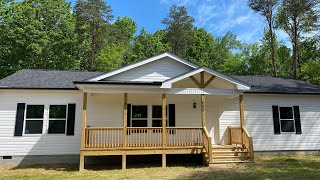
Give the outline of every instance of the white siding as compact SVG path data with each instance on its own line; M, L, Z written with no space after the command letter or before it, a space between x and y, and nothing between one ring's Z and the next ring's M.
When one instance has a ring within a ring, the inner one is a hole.
M246 110L245 115L245 124L249 132L252 134L254 142L254 146L257 151L280 150L320 150L320 96L278 95L249 95L245 97L245 106ZM300 108L300 113L302 133L301 135L293 133L283 133L279 135L274 134L272 111L272 105L285 106L291 106L298 105Z
M252 135L254 143L254 147L256 151L266 151L289 150L320 150L320 96L296 95L244 95L245 119L245 125L250 134ZM302 134L288 133L282 133L278 135L274 134L272 109L272 105L285 106L293 106L297 105L300 107L300 111ZM226 128L228 126L239 125L238 97L225 102L223 110L220 117L220 134L222 143L227 143Z
M35 155L58 154L78 154L80 147L81 121L82 93L77 91L11 90L0 90L0 156L9 155ZM276 95L250 95L244 94L245 110L245 124L254 141L254 147L256 151L293 150L320 150L320 96ZM47 124L48 119L46 114L44 122L44 134L40 135L33 135L18 137L13 137L14 131L17 103L43 104L47 107L51 104L60 104L77 103L75 130L75 136L57 135L48 135L46 132L48 127ZM221 144L227 143L228 132L226 130L227 126L239 126L240 122L239 117L239 112L238 97L211 95L207 95L206 101L207 121L207 126L214 143ZM93 94L89 93L88 98L87 125L93 127L121 127L123 122L123 94ZM167 104L176 104L176 127L201 127L200 100L200 95L167 95ZM299 105L300 109L302 131L301 135L293 134L285 134L275 135L273 128L272 105L287 106ZM128 103L139 105L148 105L148 126L151 126L152 120L152 114L151 109L152 105L161 105L161 94L128 94ZM197 106L194 110L193 106L195 101Z
M28 155L69 154L78 154L80 149L81 121L81 115L82 99L81 92L75 91L51 91L29 90L1 90L0 93L0 156ZM48 108L50 104L61 104L76 103L76 111L75 134L74 136L59 135L47 134L48 124L48 116L47 111L45 111L44 124L43 128L45 132L41 135L26 135L18 137L14 137L15 119L16 115L17 103L36 104L43 104Z
M169 58L164 58L144 65L127 71L121 73L107 78L107 80L122 81L135 81L156 82L161 82L189 71L193 69L192 68L177 61Z

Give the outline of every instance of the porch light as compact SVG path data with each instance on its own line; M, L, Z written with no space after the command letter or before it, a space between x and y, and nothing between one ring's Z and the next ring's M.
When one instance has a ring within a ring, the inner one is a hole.
M196 102L193 103L193 108L196 109Z

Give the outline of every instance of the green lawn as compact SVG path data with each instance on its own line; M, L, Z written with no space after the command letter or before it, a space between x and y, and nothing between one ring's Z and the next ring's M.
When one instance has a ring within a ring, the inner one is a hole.
M312 155L296 155L294 156L272 156L256 157L256 163L244 164L215 165L210 167L192 166L181 166L181 162L177 165L171 164L171 167L164 168L158 167L142 167L136 168L132 167L126 170L115 169L111 169L111 167L106 167L95 169L86 170L83 172L77 172L77 165L52 165L40 166L18 167L20 168L0 166L0 179L33 179L31 180L40 179L255 179L253 180L262 179L320 179L320 156Z

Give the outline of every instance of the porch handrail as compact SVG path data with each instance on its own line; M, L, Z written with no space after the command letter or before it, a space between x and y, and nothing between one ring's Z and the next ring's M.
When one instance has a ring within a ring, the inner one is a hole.
M234 127L228 126L229 132L229 143L232 144L240 144L247 148L248 148L249 152L250 160L253 161L254 161L254 154L253 141L252 137L249 133L245 127Z
M205 125L203 128L203 146L206 152L205 155L207 155L207 159L206 162L208 166L210 162L211 162L212 158L212 144L211 137L210 137L206 127Z
M162 141L162 135L163 131L162 127L127 127L126 131L123 130L123 127L85 127L85 142L84 149L108 149L137 148L143 148L147 147L149 148L156 147L154 148L173 147L188 147L203 146L203 127L165 127L166 139L166 144L167 145L163 146ZM126 144L125 148L123 145L124 141ZM126 132L125 137L125 142L123 137Z

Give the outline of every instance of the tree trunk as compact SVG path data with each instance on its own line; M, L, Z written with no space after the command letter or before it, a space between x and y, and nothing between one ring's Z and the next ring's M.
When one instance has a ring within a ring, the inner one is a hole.
M293 76L295 80L297 78L297 74L298 60L298 44L297 29L296 20L294 20L294 27L293 27L294 29L293 34L294 32L293 43L293 68L292 66L293 72Z
M270 16L269 26L270 42L272 61L273 74L276 78L277 75L277 72L275 56L274 39L273 29L271 21L271 17Z
M96 50L96 38L95 27L93 26L91 34L92 38L91 36L91 49L90 56L88 64L88 70L95 70L93 69L94 65L94 62Z

